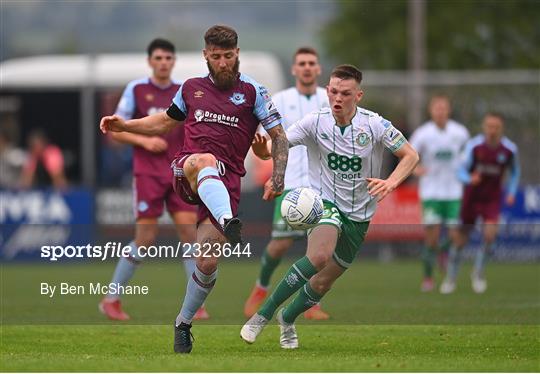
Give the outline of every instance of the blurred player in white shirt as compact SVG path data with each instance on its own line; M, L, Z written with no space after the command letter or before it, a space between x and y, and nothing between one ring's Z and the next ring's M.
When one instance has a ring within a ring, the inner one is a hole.
M424 272L421 287L422 292L428 292L434 289L433 271L436 255L440 250L439 240L442 224L448 224L450 237L456 236L456 225L458 221L463 187L457 176L461 153L469 137L469 132L463 125L449 118L451 110L449 98L443 95L436 95L431 98L429 109L431 120L419 127L411 136L410 143L420 155L420 163L415 170L414 174L419 177L419 193L422 204L423 220L425 227L425 244L422 250L422 257Z

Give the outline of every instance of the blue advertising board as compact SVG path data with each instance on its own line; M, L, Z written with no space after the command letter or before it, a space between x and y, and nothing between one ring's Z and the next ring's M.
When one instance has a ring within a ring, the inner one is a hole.
M528 185L519 189L515 199L515 203L511 206L504 205L501 214L500 220L499 233L496 244L494 248L494 258L498 260L516 260L521 261L540 260L540 186L536 185ZM470 252L481 245L481 232L477 228L471 237L471 245L468 252Z
M95 228L96 216L108 217L111 209L117 215L122 213L120 207L110 205L99 214L95 213L95 196L91 190L79 188L62 192L50 190L0 191L0 261L40 259L40 247L46 245L52 246L81 245L92 244L95 238L94 232ZM504 261L523 261L540 260L540 185L529 185L519 189L514 206L504 206L501 215L500 231L494 250L494 259ZM465 256L470 257L481 244L481 233L478 225L472 234L470 245L467 246ZM131 207L129 198L125 208L127 216ZM117 222L111 220L100 224L113 225ZM384 237L376 240L384 242Z
M22 260L34 258L39 258L41 245L78 245L90 242L93 236L94 222L94 200L92 192L86 189L77 188L63 191L49 190L24 190L18 191L4 190L0 191L0 257L1 261L12 260Z

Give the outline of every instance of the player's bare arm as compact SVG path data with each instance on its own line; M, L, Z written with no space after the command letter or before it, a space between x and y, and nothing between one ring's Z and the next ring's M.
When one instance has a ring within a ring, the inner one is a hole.
M367 178L368 184L368 190L371 196L378 196L378 201L380 201L401 184L412 172L420 160L418 154L407 142L393 154L400 159L399 163L389 177L385 180L376 178Z
M134 119L126 121L121 117L117 115L107 116L103 117L100 123L100 129L105 134L108 132L127 132L137 134L150 136L157 135L161 135L166 133L180 123L178 121L168 116L166 112L162 112L138 119Z
M150 152L157 153L164 152L167 148L168 144L166 140L161 137L157 136L147 136L125 132L112 132L111 135L114 140L123 143L141 147L145 149Z
M282 193L284 188L284 179L286 167L287 165L289 144L284 130L282 126L278 125L267 131L272 140L273 173L271 179L265 186L265 191L263 197L264 200L272 199Z

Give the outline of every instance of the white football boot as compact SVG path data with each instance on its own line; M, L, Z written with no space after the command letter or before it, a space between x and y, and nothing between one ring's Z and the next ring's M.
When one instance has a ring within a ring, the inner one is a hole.
M487 283L486 279L482 277L475 273L471 274L471 286L474 292L478 294L481 294L485 292L487 288Z
M289 324L284 321L282 316L284 308L279 310L276 318L279 324L280 328L280 344L281 348L286 349L295 349L299 346L298 342L298 338L294 324Z
M454 292L456 288L456 282L446 278L441 285L439 290L441 294L450 294Z
M267 319L256 312L244 325L241 330L240 333L241 338L246 342L250 344L254 343L257 337L268 323Z

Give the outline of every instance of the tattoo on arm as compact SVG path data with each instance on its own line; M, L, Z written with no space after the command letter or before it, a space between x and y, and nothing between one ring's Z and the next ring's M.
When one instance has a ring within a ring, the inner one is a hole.
M273 169L272 182L274 191L283 192L285 170L287 165L289 144L282 125L278 125L270 130L269 133L272 139L272 147Z

